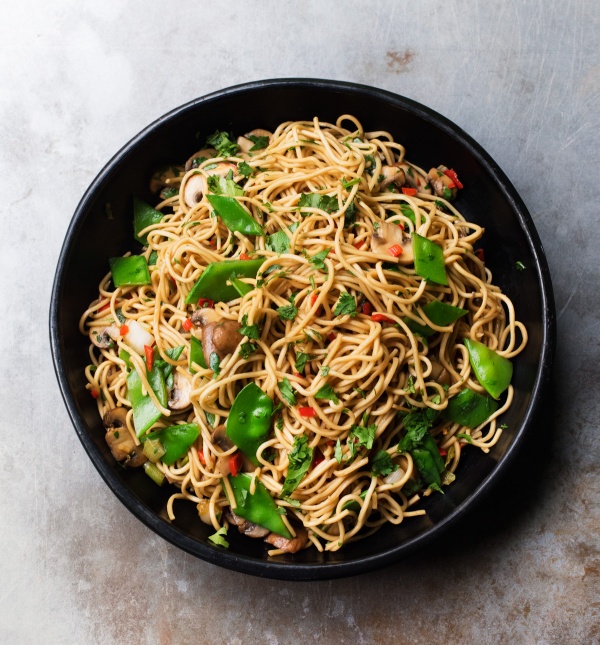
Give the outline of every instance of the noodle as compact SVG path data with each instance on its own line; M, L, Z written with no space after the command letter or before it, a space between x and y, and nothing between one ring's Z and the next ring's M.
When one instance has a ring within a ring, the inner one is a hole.
M119 334L108 347L91 346L92 363L84 372L101 414L123 405L130 438L139 446L128 393L127 376L133 369L162 417L152 426L153 430L184 423L198 423L200 434L185 456L168 465L158 460L155 467L180 490L170 498L166 512L174 519L173 500L186 499L208 510L203 519L219 530L228 507L235 511L235 493L222 465L238 451L235 445L223 448L215 439L214 428L226 423L236 396L245 384L254 383L280 407L274 416L272 429L257 451L249 495L255 494L259 481L273 497L292 536L305 526L308 545L330 552L389 523L396 524L425 511L410 508L433 489L423 484L411 450L399 450L406 414L431 411L430 433L444 458L443 484L451 483L465 445L471 444L488 453L502 434L496 419L510 406L514 390L508 386L505 402L482 423L471 429L443 417L449 401L466 388L485 396L486 390L473 371L464 338L478 340L504 358L514 358L527 344L527 330L517 319L510 299L500 291L474 248L484 229L466 220L452 204L454 184L444 179L443 197L433 192L429 173L405 161L405 149L386 132L365 132L353 116L343 115L333 124L314 121L282 123L256 151L197 160L189 170L179 167L157 175L165 197L155 208L165 216L142 231L147 237L146 260L153 259L150 285L112 287L110 272L99 284L99 297L81 316L80 329L94 341L105 327L138 322L155 340L156 355L191 385L190 406L179 411L162 404L151 385L142 355ZM190 338L202 332L186 323L193 309L184 300L209 264L239 258L264 258L257 276L240 278L252 290L242 297L213 304L219 320L259 326L258 339L246 339L220 360L217 371L195 363L190 371ZM190 205L192 183L222 175L220 165L233 170L228 176L244 188L236 198L265 230L264 236L232 232L214 212L206 194ZM424 279L409 259L375 247L375 238L390 224L407 237L415 232L441 247L448 285ZM313 461L291 494L282 496L292 451L304 435ZM468 312L451 324L435 324L422 308L435 299ZM396 470L373 474L375 454ZM402 167L405 189L386 177ZM280 232L283 249L272 250L271 235ZM185 347L177 360L166 351ZM446 385L434 375L446 373ZM270 556L286 551L275 547ZM373 433L369 441L359 433ZM417 331L429 327L428 336Z

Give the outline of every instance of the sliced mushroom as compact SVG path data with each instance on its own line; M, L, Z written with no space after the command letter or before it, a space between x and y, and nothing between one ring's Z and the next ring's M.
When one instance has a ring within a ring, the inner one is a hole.
M220 360L229 354L233 353L244 338L239 332L240 326L238 322L228 320L223 322L211 323L207 325L203 328L203 336L202 341L204 356L210 358L213 352L216 353Z
M452 381L451 376L448 370L442 365L435 360L431 360L431 371L430 375L433 380L442 385L451 385Z
M224 452L231 450L235 445L227 435L226 432L226 425L218 425L213 431L211 435L211 443L217 446Z
M295 553L304 547L308 541L308 533L304 527L295 527L296 533L296 537L292 539L289 539L271 532L265 539L266 542L272 545L276 548L289 553Z
M184 376L180 372L174 371L172 388L169 390L168 407L173 410L181 410L186 408L191 405L190 395L192 388L190 381Z
M447 169L444 165L437 168L433 168L429 171L428 176L429 180L434 192L438 196L445 197L451 201L456 196L457 188L454 183L443 171ZM447 189L452 195L447 197L444 193Z
M134 440L128 430L126 422L127 412L125 408L119 407L108 411L104 416L103 423L107 431L105 435L105 439L109 447L114 458L118 461L123 461L125 466L132 467L136 467L140 466L147 461L140 445L136 445Z
M269 141L273 133L263 129L255 129L242 136L238 137L237 143L242 153L249 153L250 149L255 145L248 137L249 134L256 137L263 136L269 137Z
M396 186L401 187L405 184L405 175L404 170L396 166L392 166L384 165L381 170L381 174L383 175L383 179L381 182L381 188L387 187L390 183L394 183Z
M109 348L114 346L114 342L120 340L120 330L116 326L113 325L102 328L100 331L92 330L90 336L92 343L99 348Z
M403 162L401 163L395 164L405 172L405 184L415 188L420 192L428 194L432 193L431 187L425 178L413 169L408 163Z
M269 529L267 529L251 522L237 515L230 509L225 513L225 518L229 522L237 527L240 533L252 538L259 538L267 536L269 533Z
M217 153L214 148L205 148L194 153L187 161L185 165L185 171L187 172L190 170L199 166L201 162L202 158L209 159L215 157Z
M195 174L186 181L184 192L184 199L187 206L191 208L200 202L206 190L206 180L204 176L200 174Z
M214 309L207 307L195 309L190 318L192 323L197 327L202 327L212 322L217 322L221 320L219 315Z
M386 222L382 222L379 227L376 233L371 236L371 250L376 253L380 253L387 254L389 248L397 243L402 248L402 252L398 257L398 262L405 264L409 264L413 262L414 258L412 248L412 241L410 235L395 223Z
M197 505L197 510L200 518L203 523L210 525L212 524L212 521L210 513L210 500L203 498Z

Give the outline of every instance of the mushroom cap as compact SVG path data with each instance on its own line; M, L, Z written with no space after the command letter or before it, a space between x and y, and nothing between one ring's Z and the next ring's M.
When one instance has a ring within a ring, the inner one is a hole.
M226 425L220 425L215 428L211 434L211 443L217 446L224 452L231 450L235 445L227 435L226 432Z
M403 169L396 166L392 166L384 165L381 170L381 174L382 174L384 178L381 183L381 188L387 187L390 183L394 183L399 187L404 186L406 178L405 173Z
M116 407L111 409L106 412L103 418L103 423L106 429L112 429L117 428L126 427L126 422L128 413L126 409L122 407Z
M114 346L114 342L120 340L120 332L118 327L111 325L103 328L101 331L97 332L93 329L90 335L91 341L96 347L105 349Z
M414 259L411 236L399 226L395 223L387 222L382 222L377 231L371 236L371 250L376 253L381 253L386 254L389 248L396 244L402 247L402 254L398 256L397 261L402 264L409 264L413 263Z
M212 322L217 322L222 319L217 312L213 309L208 307L204 307L195 310L191 315L190 319L193 324L197 327L202 327Z
M450 190L452 194L452 199L456 196L457 188L452 180L448 176L444 174L445 166L441 166L438 168L431 168L428 174L429 182L433 189L434 193L438 196L444 197L444 190L445 188Z
M449 372L445 367L435 360L431 359L431 368L430 377L438 383L442 385L452 385L452 380L451 376Z
M271 532L265 539L265 541L279 549L289 553L295 553L304 547L308 541L308 534L306 530L303 526L298 527L294 526L296 533L296 537L292 539L289 539Z
M204 157L208 159L215 157L217 153L214 148L205 148L196 152L186 161L185 168L186 172L196 167L195 160Z
M255 129L242 136L238 137L237 143L240 148L241 152L247 154L250 150L255 144L248 138L248 135L257 136L255 137L263 136L267 136L270 140L272 133L266 130L262 129Z
M173 410L181 410L191 406L191 401L190 396L192 389L190 381L179 372L175 370L173 380L173 386L169 391L168 407Z
M218 322L211 322L203 326L202 335L202 346L205 360L209 361L212 354L216 353L220 360L229 354L233 353L244 337L239 333L240 326L237 321L226 320Z
M270 531L263 527L238 516L230 509L225 514L226 520L237 527L239 532L249 537L256 538L266 537Z
M206 180L202 174L195 174L187 179L184 190L184 200L187 206L191 208L198 204L201 200L207 189Z

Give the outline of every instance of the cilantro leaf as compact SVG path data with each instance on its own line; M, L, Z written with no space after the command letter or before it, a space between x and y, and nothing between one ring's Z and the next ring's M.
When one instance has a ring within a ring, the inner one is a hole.
M250 342L243 342L240 348L240 354L242 358L246 360L258 349L258 345L254 343Z
M216 130L213 134L206 138L206 143L207 145L216 149L218 156L223 157L227 157L235 155L239 149L239 146L233 140L233 135L225 131Z
M301 208L307 207L321 209L328 213L331 213L339 209L338 197L334 195L331 196L318 194L319 193L303 193L299 199L298 206Z
M173 187L166 187L161 191L160 196L163 199L168 199L172 197L176 196L179 194L179 190Z
M244 176L246 177L250 177L254 171L254 169L248 165L245 161L243 161L238 164L238 172Z
M341 293L339 299L335 307L333 312L335 316L343 315L347 314L353 317L357 315L356 305L356 301L354 297L350 294L345 291Z
M325 376L324 377L328 376L328 375L330 371L330 366L322 366L320 372L321 376Z
M224 525L215 533L207 538L215 544L223 547L228 548L229 544L225 537L227 534L227 529Z
M290 295L290 305L285 305L278 308L277 311L281 319L286 320L294 320L299 310L294 304L295 294Z
M412 208L406 204L400 204L400 208L403 215L409 219L412 223L416 225L416 217L414 212Z
M379 450L371 462L371 472L372 476L385 477L398 469L398 465L393 463L389 454L383 450Z
M296 404L296 396L294 391L288 378L284 377L283 381L278 383L278 385L281 395L291 407Z
M331 385L325 384L318 390L314 396L317 399L324 399L329 400L336 404L340 401L339 400L336 394Z
M210 191L217 195L223 195L232 197L244 195L244 190L234 182L232 178L227 178L216 175L212 175L208 177L207 181Z
M283 229L273 234L267 236L266 241L266 249L278 253L288 253L290 250L290 238ZM296 222L289 227L288 230L292 234L298 227L298 222Z
M206 412L205 410L205 414L207 421L207 423L212 427L214 427L215 421L215 415L209 412Z
M399 449L404 451L413 449L423 441L428 431L432 426L438 414L438 412L430 408L420 408L409 413L405 416L403 421L406 434L399 444Z
M344 229L351 228L356 222L356 206L354 200L347 208L344 214Z
M522 271L526 269L526 268L525 264L521 261L517 261L515 264L516 269L520 271Z
M377 428L377 424L372 424L368 426L352 426L348 439L348 443L350 447L351 453L354 457L358 448L366 448L367 450L371 450L374 441Z
M334 454L334 456L337 462L341 464L343 457L341 442L339 438L338 437L336 444Z
M466 443L472 444L472 437L468 434L462 433L458 433L456 436L459 438L463 439L468 442Z
M248 316L246 313L242 318L241 325L239 331L240 334L249 338L250 339L258 340L260 338L260 334L258 324L248 325Z
M331 249L326 249L318 253L311 257L310 257L309 261L313 268L317 270L326 270L327 268L324 262L325 259L328 255Z
M300 435L295 437L291 452L288 457L289 462L288 471L281 493L282 498L288 497L297 487L305 474L308 470L312 461L313 453L313 448L308 448L308 436L304 435Z
M365 399L367 394L363 389L357 387L353 387L353 390L359 394L363 399Z
M255 144L250 148L249 152L251 152L263 149L267 147L269 143L269 136L258 136L249 134L245 137Z
M301 374L303 374L307 363L317 357L313 355L301 352L296 355L295 367L297 371Z
M346 180L343 176L341 182L343 189L347 190L360 182L360 177L355 178L351 180Z
M210 355L209 361L209 365L217 377L220 373L220 361L219 357L216 352L212 352Z

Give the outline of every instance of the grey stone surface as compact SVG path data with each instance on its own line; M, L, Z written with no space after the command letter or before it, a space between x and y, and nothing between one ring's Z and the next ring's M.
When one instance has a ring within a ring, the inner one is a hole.
M599 327L600 163L600 6L596 0L403 2L355 0L335 3L328 0L171 3L132 1L23 0L3 5L0 26L0 175L2 179L0 277L1 292L0 387L2 398L0 454L0 643L59 643L363 643L600 643ZM407 95L441 112L474 136L502 166L528 205L546 249L555 287L559 328L554 408L540 427L541 449L513 475L505 496L486 510L485 528L477 525L431 551L377 573L341 581L297 584L257 579L222 570L186 555L155 536L123 508L97 475L73 432L53 374L47 335L47 313L53 273L63 237L78 199L100 168L124 142L165 111L195 97L241 81L283 76L309 76L358 81Z

